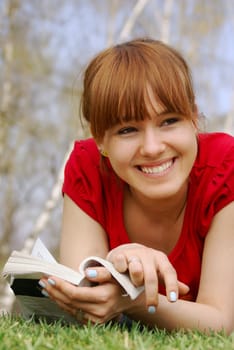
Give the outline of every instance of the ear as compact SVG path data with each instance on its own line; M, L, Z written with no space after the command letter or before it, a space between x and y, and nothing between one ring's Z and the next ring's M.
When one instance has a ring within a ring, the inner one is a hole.
M94 139L95 142L99 151L100 151L100 153L103 148L103 143L99 141L96 139Z
M105 151L104 146L102 142L97 142L97 140L95 140L97 147L101 155L105 157L108 157L108 153Z

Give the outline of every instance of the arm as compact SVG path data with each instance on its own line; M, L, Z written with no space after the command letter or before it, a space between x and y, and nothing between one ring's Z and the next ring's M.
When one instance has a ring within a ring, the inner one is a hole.
M57 285L49 286L47 279L43 279L43 285L52 298L64 309L73 314L77 309L85 307L90 320L98 320L97 315L99 315L99 321L104 322L112 318L125 309L125 305L129 305L129 300L122 297L122 288L112 280L110 273L102 268L97 268L98 276L90 279L94 282L98 282L99 286L91 289L77 288L61 280L53 278ZM106 257L108 250L108 245L106 233L101 226L84 212L67 196L64 196L64 203L62 229L60 248L60 261L61 263L74 269L77 269L81 261L86 257L90 255L94 255ZM153 289L153 299L157 298L157 292ZM176 274L173 274L172 280L176 282ZM155 280L153 280L153 286L155 286ZM97 316L93 319L93 314Z
M233 272L234 260L234 201L220 211L214 218L210 229L205 241L204 251L199 291L196 302L191 302L179 300L175 303L169 303L165 296L159 295L159 303L155 314L151 315L145 312L144 300L139 299L130 305L128 310L125 311L129 316L152 326L156 325L161 328L172 329L178 328L193 329L209 332L210 329L216 331L223 330L228 333L234 331L234 298L233 294L234 286L234 276Z
M215 217L205 242L200 286L198 296L196 302L192 302L180 300L174 303L169 302L165 296L158 295L158 305L155 313L151 314L147 312L144 293L134 301L127 298L122 297L120 288L116 285L111 283L110 276L105 276L105 271L98 272L97 278L91 279L101 284L96 287L90 288L83 287L79 288L72 286L65 282L55 278L55 285L47 285L47 291L53 299L55 299L62 308L74 314L76 309L81 309L85 311L85 319L97 323L107 322L106 321L123 312L132 318L146 324L154 327L165 328L169 330L181 328L190 329L197 329L204 332L211 330L218 331L223 329L229 334L234 328L234 316L233 318L234 304L233 292L234 284L233 267L234 253L234 236L233 232L234 222L234 202L220 211Z
M65 195L64 200L62 227L60 246L60 261L61 263L74 269L77 269L81 261L86 257L90 255L94 255L102 257L105 257L108 251L108 243L106 234L100 224L95 221L77 206L69 197Z
M92 322L104 322L118 315L121 311L120 305L116 306L116 299L121 296L122 290L113 280L110 273L106 269L101 267L97 267L98 278L91 278L91 281L99 283L96 287L78 287L53 276L49 278L45 277L40 280L40 285L61 308L75 316L77 311L81 309L86 312L86 316L84 323L88 320ZM64 200L63 217L60 250L60 262L65 265L70 267L76 270L84 258L91 255L99 256L104 258L108 252L108 246L107 235L101 226L78 207L69 197L65 195ZM128 302L126 298L122 298L122 302ZM49 281L53 281L51 285Z

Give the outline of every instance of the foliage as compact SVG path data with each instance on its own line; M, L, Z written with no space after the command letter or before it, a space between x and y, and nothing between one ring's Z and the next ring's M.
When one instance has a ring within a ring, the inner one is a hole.
M49 325L43 322L25 321L19 318L10 316L4 316L0 318L0 350L13 349L21 350L26 349L31 350L62 349L75 349L116 350L122 350L126 349L130 350L145 349L149 350L153 349L168 350L179 349L208 350L229 350L234 349L234 333L228 337L221 333L214 333L208 336L196 331L190 332L186 332L182 331L169 333L162 330L156 330L152 331L145 328L141 330L135 322L129 331L127 328L116 325L96 326L64 326L60 323Z

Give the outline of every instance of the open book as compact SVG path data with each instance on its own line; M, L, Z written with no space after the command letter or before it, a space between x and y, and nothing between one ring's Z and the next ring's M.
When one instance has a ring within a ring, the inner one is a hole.
M143 291L144 287L135 287L128 276L128 274L119 273L110 262L99 257L91 256L82 261L79 267L79 272L58 263L44 245L40 239L37 239L32 251L31 255L20 252L13 251L6 263L2 272L2 276L7 279L16 297L17 303L20 308L20 312L26 319L34 315L36 318L43 317L50 321L60 319L68 323L78 322L73 317L58 307L57 304L50 299L42 295L38 280L45 275L58 277L71 283L78 286L92 286L91 282L86 279L84 272L87 267L98 266L105 266L122 287L131 299L135 299Z

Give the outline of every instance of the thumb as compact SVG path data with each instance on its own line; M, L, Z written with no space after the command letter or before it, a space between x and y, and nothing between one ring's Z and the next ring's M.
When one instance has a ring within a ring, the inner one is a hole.
M181 295L186 295L189 291L190 290L189 286L182 282L178 281L178 287L180 296Z
M113 279L111 273L104 267L98 266L100 267L91 267L86 269L85 271L85 275L86 277L89 281L99 283L97 284L109 282Z

